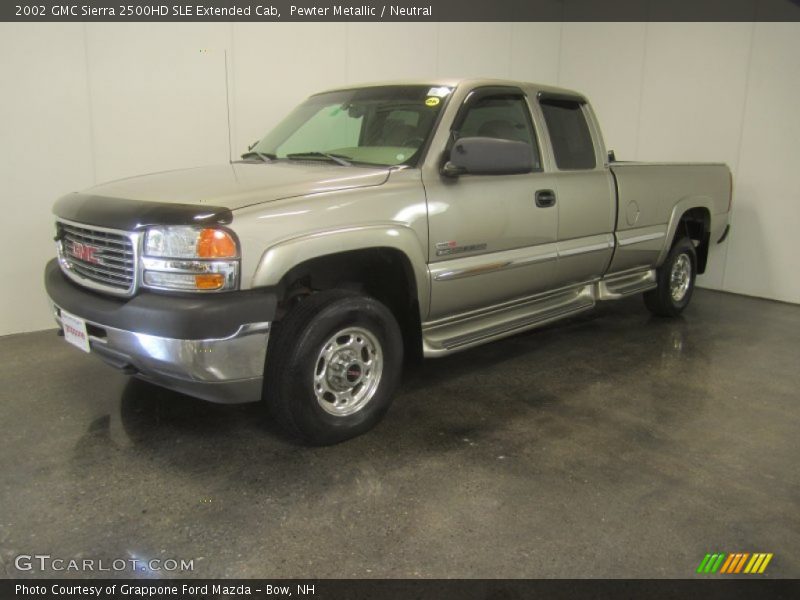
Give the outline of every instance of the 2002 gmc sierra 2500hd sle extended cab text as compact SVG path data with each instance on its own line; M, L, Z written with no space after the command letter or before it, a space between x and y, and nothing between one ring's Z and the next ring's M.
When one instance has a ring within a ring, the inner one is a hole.
M404 354L436 357L494 340L590 309L596 302L643 292L646 306L657 315L677 316L690 301L696 274L704 271L710 246L727 235L732 189L730 170L723 164L655 164L610 162L590 103L576 92L533 84L492 79L377 84L313 94L235 163L164 172L110 182L60 199L55 203L57 255L46 267L45 285L66 340L131 374L165 387L216 402L264 401L281 425L309 444L331 444L366 432L385 414L399 380Z

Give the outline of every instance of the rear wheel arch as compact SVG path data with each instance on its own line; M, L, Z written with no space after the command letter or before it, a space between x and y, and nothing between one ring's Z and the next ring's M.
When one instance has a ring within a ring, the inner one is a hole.
M694 243L697 256L697 273L702 274L706 268L710 243L712 206L710 198L702 197L690 197L679 201L673 209L666 233L666 241L656 264L660 267L666 259L669 253L677 242L688 237Z
M707 207L697 207L686 210L681 216L672 240L672 246L680 240L684 238L689 238L694 243L695 247L697 262L697 273L701 274L705 272L708 258L708 254L710 243L711 213Z
M697 256L695 247L692 240L684 236L677 240L672 246L665 261L656 271L656 287L644 293L643 297L646 307L655 315L665 317L677 317L688 305L692 297L697 271Z

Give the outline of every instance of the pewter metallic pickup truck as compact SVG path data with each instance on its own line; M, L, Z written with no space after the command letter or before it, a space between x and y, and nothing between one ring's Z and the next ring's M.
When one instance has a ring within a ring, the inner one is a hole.
M332 90L309 97L235 163L158 173L116 181L63 197L55 203L57 257L46 266L45 280L56 318L67 341L130 374L165 387L216 402L263 401L280 424L308 444L332 444L360 434L374 426L386 412L399 381L404 357L438 357L523 331L593 308L596 302L643 292L646 307L659 316L678 316L690 301L696 274L705 270L710 245L727 237L732 191L731 171L723 164L622 163L609 160L597 121L586 98L572 91L528 83L494 80L444 81L379 84Z

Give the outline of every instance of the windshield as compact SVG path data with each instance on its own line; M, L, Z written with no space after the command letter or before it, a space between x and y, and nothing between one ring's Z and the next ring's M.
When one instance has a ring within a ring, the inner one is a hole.
M330 92L312 96L293 111L267 135L251 148L251 153L258 161L258 156L292 160L317 160L341 164L357 163L382 166L415 165L424 146L432 132L437 118L452 87L417 86L385 86Z

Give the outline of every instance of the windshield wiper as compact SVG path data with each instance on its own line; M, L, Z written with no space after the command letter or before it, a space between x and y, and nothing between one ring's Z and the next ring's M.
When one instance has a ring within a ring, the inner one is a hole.
M262 153L258 151L252 150L241 155L241 158L244 159L249 158L255 156L259 158L264 162L269 163L277 159L277 157L275 154L267 153Z
M311 151L307 152L286 154L286 158L291 159L297 159L321 157L339 164L343 166L353 166L346 156L324 152L318 151Z

